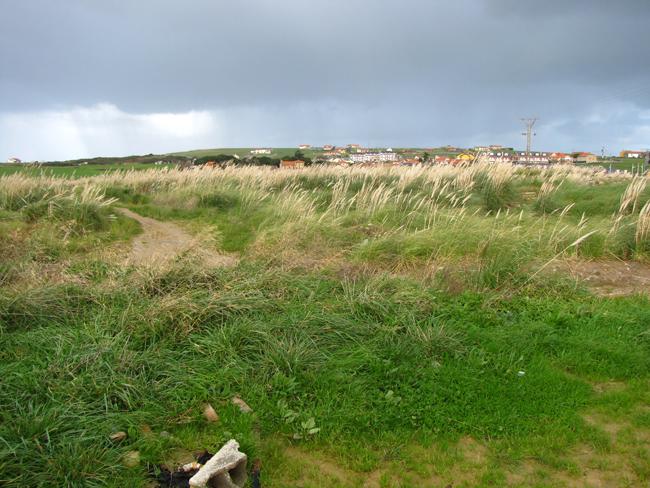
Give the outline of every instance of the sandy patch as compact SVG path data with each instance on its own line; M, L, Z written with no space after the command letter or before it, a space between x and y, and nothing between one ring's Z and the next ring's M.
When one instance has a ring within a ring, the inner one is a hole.
M233 256L219 253L206 247L196 238L177 225L169 222L163 222L143 216L124 208L117 208L122 214L137 221L141 225L143 232L133 239L131 248L127 257L128 264L146 265L170 261L180 254L191 252L200 256L207 265L215 267L220 266L231 266L237 264L237 258Z

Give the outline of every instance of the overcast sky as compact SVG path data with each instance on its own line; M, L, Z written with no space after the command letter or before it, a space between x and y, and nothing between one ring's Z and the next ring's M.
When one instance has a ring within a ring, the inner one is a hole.
M613 151L650 148L650 0L87 0L0 0L0 161L12 155L31 161L164 152L213 147L322 145L356 143L372 146L421 146L495 144L523 147L521 117L538 116L534 149Z

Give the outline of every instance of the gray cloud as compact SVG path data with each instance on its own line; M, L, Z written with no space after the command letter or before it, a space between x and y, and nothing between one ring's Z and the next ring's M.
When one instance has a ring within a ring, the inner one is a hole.
M608 1L458 0L443 3L419 0L254 0L226 1L125 0L3 0L3 28L0 32L0 112L5 120L27 120L35 114L74 113L106 103L137 120L146 114L208 112L219 124L187 139L173 140L181 145L275 145L356 141L385 145L418 145L494 143L521 145L519 116L539 115L538 144L550 149L599 149L603 145L616 149L623 144L638 147L650 146L645 129L650 123L639 115L650 109L650 44L644 41L650 10L647 0ZM0 133L0 156L33 152L45 159L53 141L32 140L29 149L13 141L30 139L28 126L10 139ZM169 144L154 134L139 142L129 137L128 149L137 152L157 151ZM595 111L620 113L603 127L589 118ZM106 150L89 140L83 146L88 155ZM117 130L116 140L126 136Z

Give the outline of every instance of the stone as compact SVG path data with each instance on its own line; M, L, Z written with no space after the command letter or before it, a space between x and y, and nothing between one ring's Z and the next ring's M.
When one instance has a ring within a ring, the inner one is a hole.
M120 442L126 439L127 437L127 433L123 431L119 431L119 432L112 433L109 437L111 441L116 442Z
M211 458L207 461L193 477L189 481L190 488L207 488L208 486L212 488L240 488L245 486L247 475L246 471L247 455L239 451L239 445L236 440L231 439Z
M128 451L123 457L123 464L128 467L133 467L137 466L140 462L140 455L139 451Z
M249 413L253 412L252 408L243 400L238 396L236 396L232 398L231 402L235 405L239 407L239 408L242 413Z
M219 416L211 405L209 403L204 406L203 414L205 418L208 422L218 422L219 420Z

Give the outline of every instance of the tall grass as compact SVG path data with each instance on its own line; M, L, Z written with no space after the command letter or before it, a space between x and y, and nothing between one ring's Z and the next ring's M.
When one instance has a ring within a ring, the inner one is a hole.
M635 238L637 251L645 252L650 252L650 200L640 210L636 227Z
M634 213L637 209L640 197L645 189L647 182L647 177L638 175L633 177L625 191L621 197L618 213L620 215L624 215L630 213Z
M59 222L77 233L105 227L109 215L108 208L118 200L129 205L147 204L159 217L202 218L217 228L230 249L253 249L256 256L283 259L336 256L344 252L365 260L389 261L399 266L419 260L442 262L463 260L478 261L482 270L491 270L503 277L524 269L527 261L549 258L586 233L590 237L568 252L594 258L609 253L625 257L640 246L644 233L634 231L632 217L644 205L646 178L570 166L560 166L538 169L479 162L458 167L436 166L409 168L346 168L318 166L299 171L252 167L229 167L224 169L125 171L78 179L62 179L13 175L0 178L0 208L20 211L28 222L43 219ZM615 214L608 219L580 201L566 203L569 194L596 196L607 189L608 194L624 182L628 183ZM530 188L538 188L531 202L523 194ZM574 209L585 208L584 215Z

